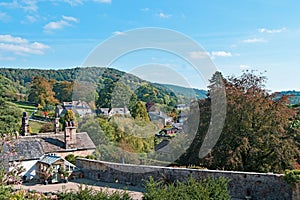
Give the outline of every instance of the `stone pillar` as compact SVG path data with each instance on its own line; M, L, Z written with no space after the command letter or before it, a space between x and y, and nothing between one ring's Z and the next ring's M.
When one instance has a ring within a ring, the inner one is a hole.
M24 136L28 135L29 133L29 121L28 117L27 112L23 112L22 122L22 126L21 135Z
M56 114L54 124L54 130L55 134L59 133L59 117L57 112Z
M74 122L73 121L71 122L66 122L65 127L64 135L65 143L65 149L75 149L76 147L76 127Z

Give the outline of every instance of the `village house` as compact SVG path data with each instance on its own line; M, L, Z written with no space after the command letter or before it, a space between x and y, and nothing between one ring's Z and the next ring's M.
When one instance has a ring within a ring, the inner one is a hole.
M128 108L124 107L125 108L99 108L99 114L101 114L106 117L111 117L115 115L125 116L126 115L130 115L130 112Z
M65 114L67 110L71 110L80 117L82 117L92 115L94 114L90 107L88 103L84 101L82 101L78 100L80 101L63 102L62 106L60 105L59 104L56 108L56 113L58 113L60 117L61 116Z
M170 127L166 127L164 128L160 131L158 131L160 132L154 135L159 138L162 137L175 137L175 135L181 131L179 128L172 126Z
M168 116L164 113L161 111L157 111L159 112L148 112L148 115L151 121L156 121L160 123L164 126L172 122L173 121L172 117Z
M187 104L177 104L176 106L175 104L175 109L180 110L188 110L189 109L189 105Z
M46 184L48 183L67 182L70 175L75 176L75 173L79 171L79 169L74 165L63 158L62 157L55 154L46 154L41 157L37 163L36 167L37 169L37 175L40 180Z
M28 117L24 112L22 120L22 129L21 136L19 136L14 140L12 144L6 143L3 146L3 152L10 152L10 154L7 158L7 162L12 166L12 164L17 162L26 169L21 175L26 177L28 179L38 178L36 173L37 169L37 163L43 155L48 154L55 154L63 158L69 154L73 154L76 156L84 156L91 155L95 151L96 147L93 142L89 136L86 132L77 133L75 124L73 122L69 122L66 124L64 132L59 132L59 121L56 117L55 124L55 128L54 132L50 133L41 134L35 135L29 135L28 128Z

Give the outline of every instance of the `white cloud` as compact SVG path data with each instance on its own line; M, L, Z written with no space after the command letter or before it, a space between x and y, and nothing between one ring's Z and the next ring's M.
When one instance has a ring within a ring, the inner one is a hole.
M64 2L70 4L71 6L75 6L83 4L82 0L64 0Z
M44 52L45 50L50 48L49 46L38 42L30 42L26 39L19 37L15 37L11 35L0 35L0 50L4 51L4 53L12 53L18 55L38 54L44 54Z
M79 21L79 20L73 17L67 16L62 16L62 19L58 21L54 21L50 22L44 26L44 31L47 32L51 32L53 30L62 29L67 26L71 26L72 25L71 22L73 22L78 23Z
M26 0L18 1L14 0L10 2L0 2L0 6L8 8L12 8L23 9L24 11L35 12L38 10L37 1L35 0Z
M245 70L250 68L250 66L246 65L242 65L244 64L240 65L240 69Z
M157 15L161 18L169 18L173 15L162 13L164 12L161 12Z
M50 32L51 30L60 29L61 29L66 26L70 26L70 25L67 21L61 20L60 21L52 22L50 22L44 26L44 31L46 32Z
M11 43L20 43L18 44L23 43L28 43L28 40L24 39L20 37L14 37L10 35L0 35L0 42Z
M62 16L63 20L70 21L78 23L78 19L75 18L70 16Z
M24 4L21 8L25 10L26 11L32 11L36 12L38 10L37 1L35 0L24 0L24 2L23 0Z
M37 17L29 15L28 14L22 22L23 23L33 23L38 21Z
M6 13L2 12L0 12L0 21L4 22L8 22L9 21L11 17Z
M262 38L250 38L252 39L248 39L241 41L244 43L261 43L266 42L266 40Z
M223 51L214 51L210 53L211 52L198 51L194 51L189 53L189 57L193 59L203 59L208 58L208 55L211 59L215 59L217 57L231 57L233 56L232 53Z
M8 8L20 8L20 4L16 1L14 0L10 2L0 2L0 6Z
M126 33L120 31L117 31L113 32L113 35L126 35Z
M144 8L140 9L141 11L146 12L150 11L150 8Z
M229 52L221 51L215 51L217 52L212 52L211 55L213 57L230 57L233 55Z
M208 57L209 55L209 53L208 52L200 51L192 51L194 52L189 52L189 57L193 59L203 59Z
M108 3L108 4L112 3L112 0L94 0L94 2L101 3Z
M46 45L38 42L32 42L34 43L30 44L30 47L34 49L40 50L47 49L50 47Z
M286 28L276 29L271 29L261 28L257 30L262 33L270 33L271 34L276 33L280 33L287 30Z

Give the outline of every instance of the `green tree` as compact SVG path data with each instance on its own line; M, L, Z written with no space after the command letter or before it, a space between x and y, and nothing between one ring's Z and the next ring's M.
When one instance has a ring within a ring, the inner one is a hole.
M103 119L91 118L85 118L84 121L80 123L79 127L79 131L82 132L87 132L89 136L97 147L98 145L102 144L106 144L109 141L106 136L106 135L110 135L114 132L112 130L105 126L107 122ZM106 130L109 133L105 133ZM101 122L101 127L100 125ZM105 123L105 125L104 124L102 123Z
M269 172L282 172L286 169L293 169L295 166L295 161L298 151L295 141L289 127L291 122L295 115L295 111L286 105L288 99L284 98L276 101L267 92L264 88L265 77L260 75L256 75L251 72L247 72L239 77L233 77L223 80L225 86L227 98L227 112L224 126L220 138L210 154L203 159L200 159L194 156L201 145L211 122L211 98L205 99L199 101L200 117L199 131L187 154L181 157L184 160L198 165L201 164L212 169L239 170L244 171ZM209 96L221 87L220 79L212 79Z
M71 110L67 110L67 111L64 116L63 118L65 123L66 122L76 121L76 118L74 112Z
M104 79L102 86L103 86L98 92L98 100L96 102L97 107L102 108L111 108L111 95L113 91L114 86L114 82L110 79L106 78L107 79Z
M21 124L22 111L14 104L6 101L4 99L0 98L0 130L1 138L4 134L7 135L14 135L20 130Z
M0 75L0 97L3 98L10 100L15 100L17 96L17 92L18 92L13 82L10 80Z
M99 120L100 130L103 131L106 137L109 141L115 141L116 139L115 129L108 121L108 120L101 118L100 119L99 117L98 122Z
M123 83L119 81L115 83L114 82L113 92L111 98L111 106L114 107L128 107L133 93L128 86ZM132 100L134 100L133 98Z
M150 121L147 111L146 107L143 102L139 101L138 101L136 105L133 109L131 114L133 118L143 121L149 122Z
M73 84L73 82L65 81L57 81L53 86L53 90L55 93L55 97L61 102L65 102L72 101Z
M131 97L130 97L128 109L129 109L130 113L134 112L134 109L138 101L137 96L134 92Z
M75 165L76 163L76 158L74 154L68 154L65 158L66 160Z
M95 102L95 101L98 97L96 90L96 84L91 82L83 81L74 81L72 84L72 90L71 96L72 100L78 100L85 101L89 103ZM70 90L69 92L71 92Z

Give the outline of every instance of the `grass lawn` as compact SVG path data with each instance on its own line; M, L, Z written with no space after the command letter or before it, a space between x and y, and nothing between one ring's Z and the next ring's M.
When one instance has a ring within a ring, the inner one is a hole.
M29 125L31 129L32 133L39 133L40 128L41 128L44 123L42 123L34 121L29 121Z
M26 112L27 112L28 116L30 116L37 108L35 106L31 105L21 102L14 102L17 106L18 107Z

